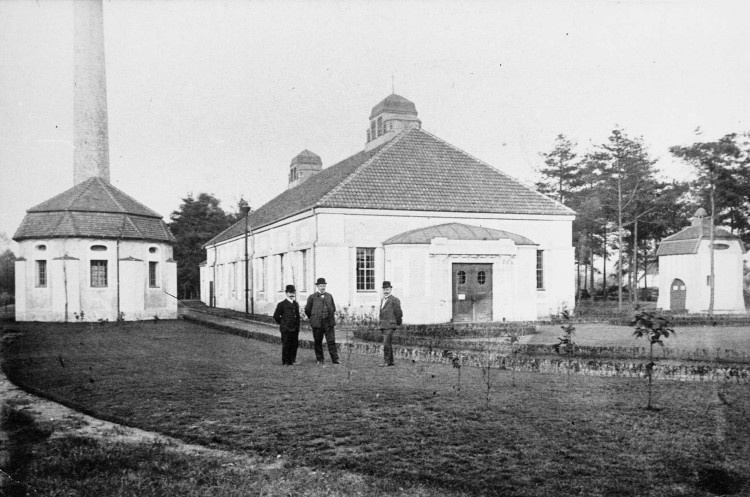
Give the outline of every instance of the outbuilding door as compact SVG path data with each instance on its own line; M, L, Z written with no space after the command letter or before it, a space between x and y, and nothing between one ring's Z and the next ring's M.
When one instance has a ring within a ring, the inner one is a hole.
M685 284L682 280L678 279L674 279L671 284L670 291L670 310L675 311L686 311L686 288Z
M492 264L479 264L453 263L452 268L453 298L453 322L461 322L492 321Z

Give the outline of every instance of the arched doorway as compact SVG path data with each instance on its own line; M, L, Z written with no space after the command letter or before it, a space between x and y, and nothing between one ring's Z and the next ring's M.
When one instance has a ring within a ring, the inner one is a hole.
M674 279L671 284L670 289L670 310L675 311L686 311L686 287L684 282L679 279Z

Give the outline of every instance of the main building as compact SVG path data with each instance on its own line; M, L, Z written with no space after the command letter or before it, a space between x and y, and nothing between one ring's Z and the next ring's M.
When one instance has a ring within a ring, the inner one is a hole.
M574 267L572 241L573 211L422 129L414 103L393 93L375 106L369 117L364 150L324 169L320 157L306 149L291 161L288 189L205 244L207 259L201 268L201 297L208 305L271 314L287 284L295 284L303 300L313 290L316 277L325 277L341 311L356 315L378 314L380 281L390 280L404 307L404 323L435 323L452 321L535 320L574 304ZM247 292L245 286L245 269L249 272Z

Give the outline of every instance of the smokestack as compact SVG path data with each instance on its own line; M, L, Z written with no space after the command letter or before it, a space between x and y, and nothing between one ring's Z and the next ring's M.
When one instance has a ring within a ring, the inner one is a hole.
M103 13L102 0L74 0L74 165L74 181L76 185L92 177L99 177L110 182L108 139L107 101L103 27Z

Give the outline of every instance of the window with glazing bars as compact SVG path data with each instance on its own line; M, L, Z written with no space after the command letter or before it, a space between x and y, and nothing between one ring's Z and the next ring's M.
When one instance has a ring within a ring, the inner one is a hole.
M107 261L103 260L92 260L90 263L91 287L107 287Z
M36 267L37 271L36 276L36 287L47 287L47 281L46 260L36 260Z
M536 285L537 289L544 289L544 285L543 262L543 250L537 250L536 257Z
M153 288L158 287L157 272L158 262L150 261L149 264L149 286Z
M374 248L357 248L356 257L356 283L358 291L370 291L375 290L375 277Z

